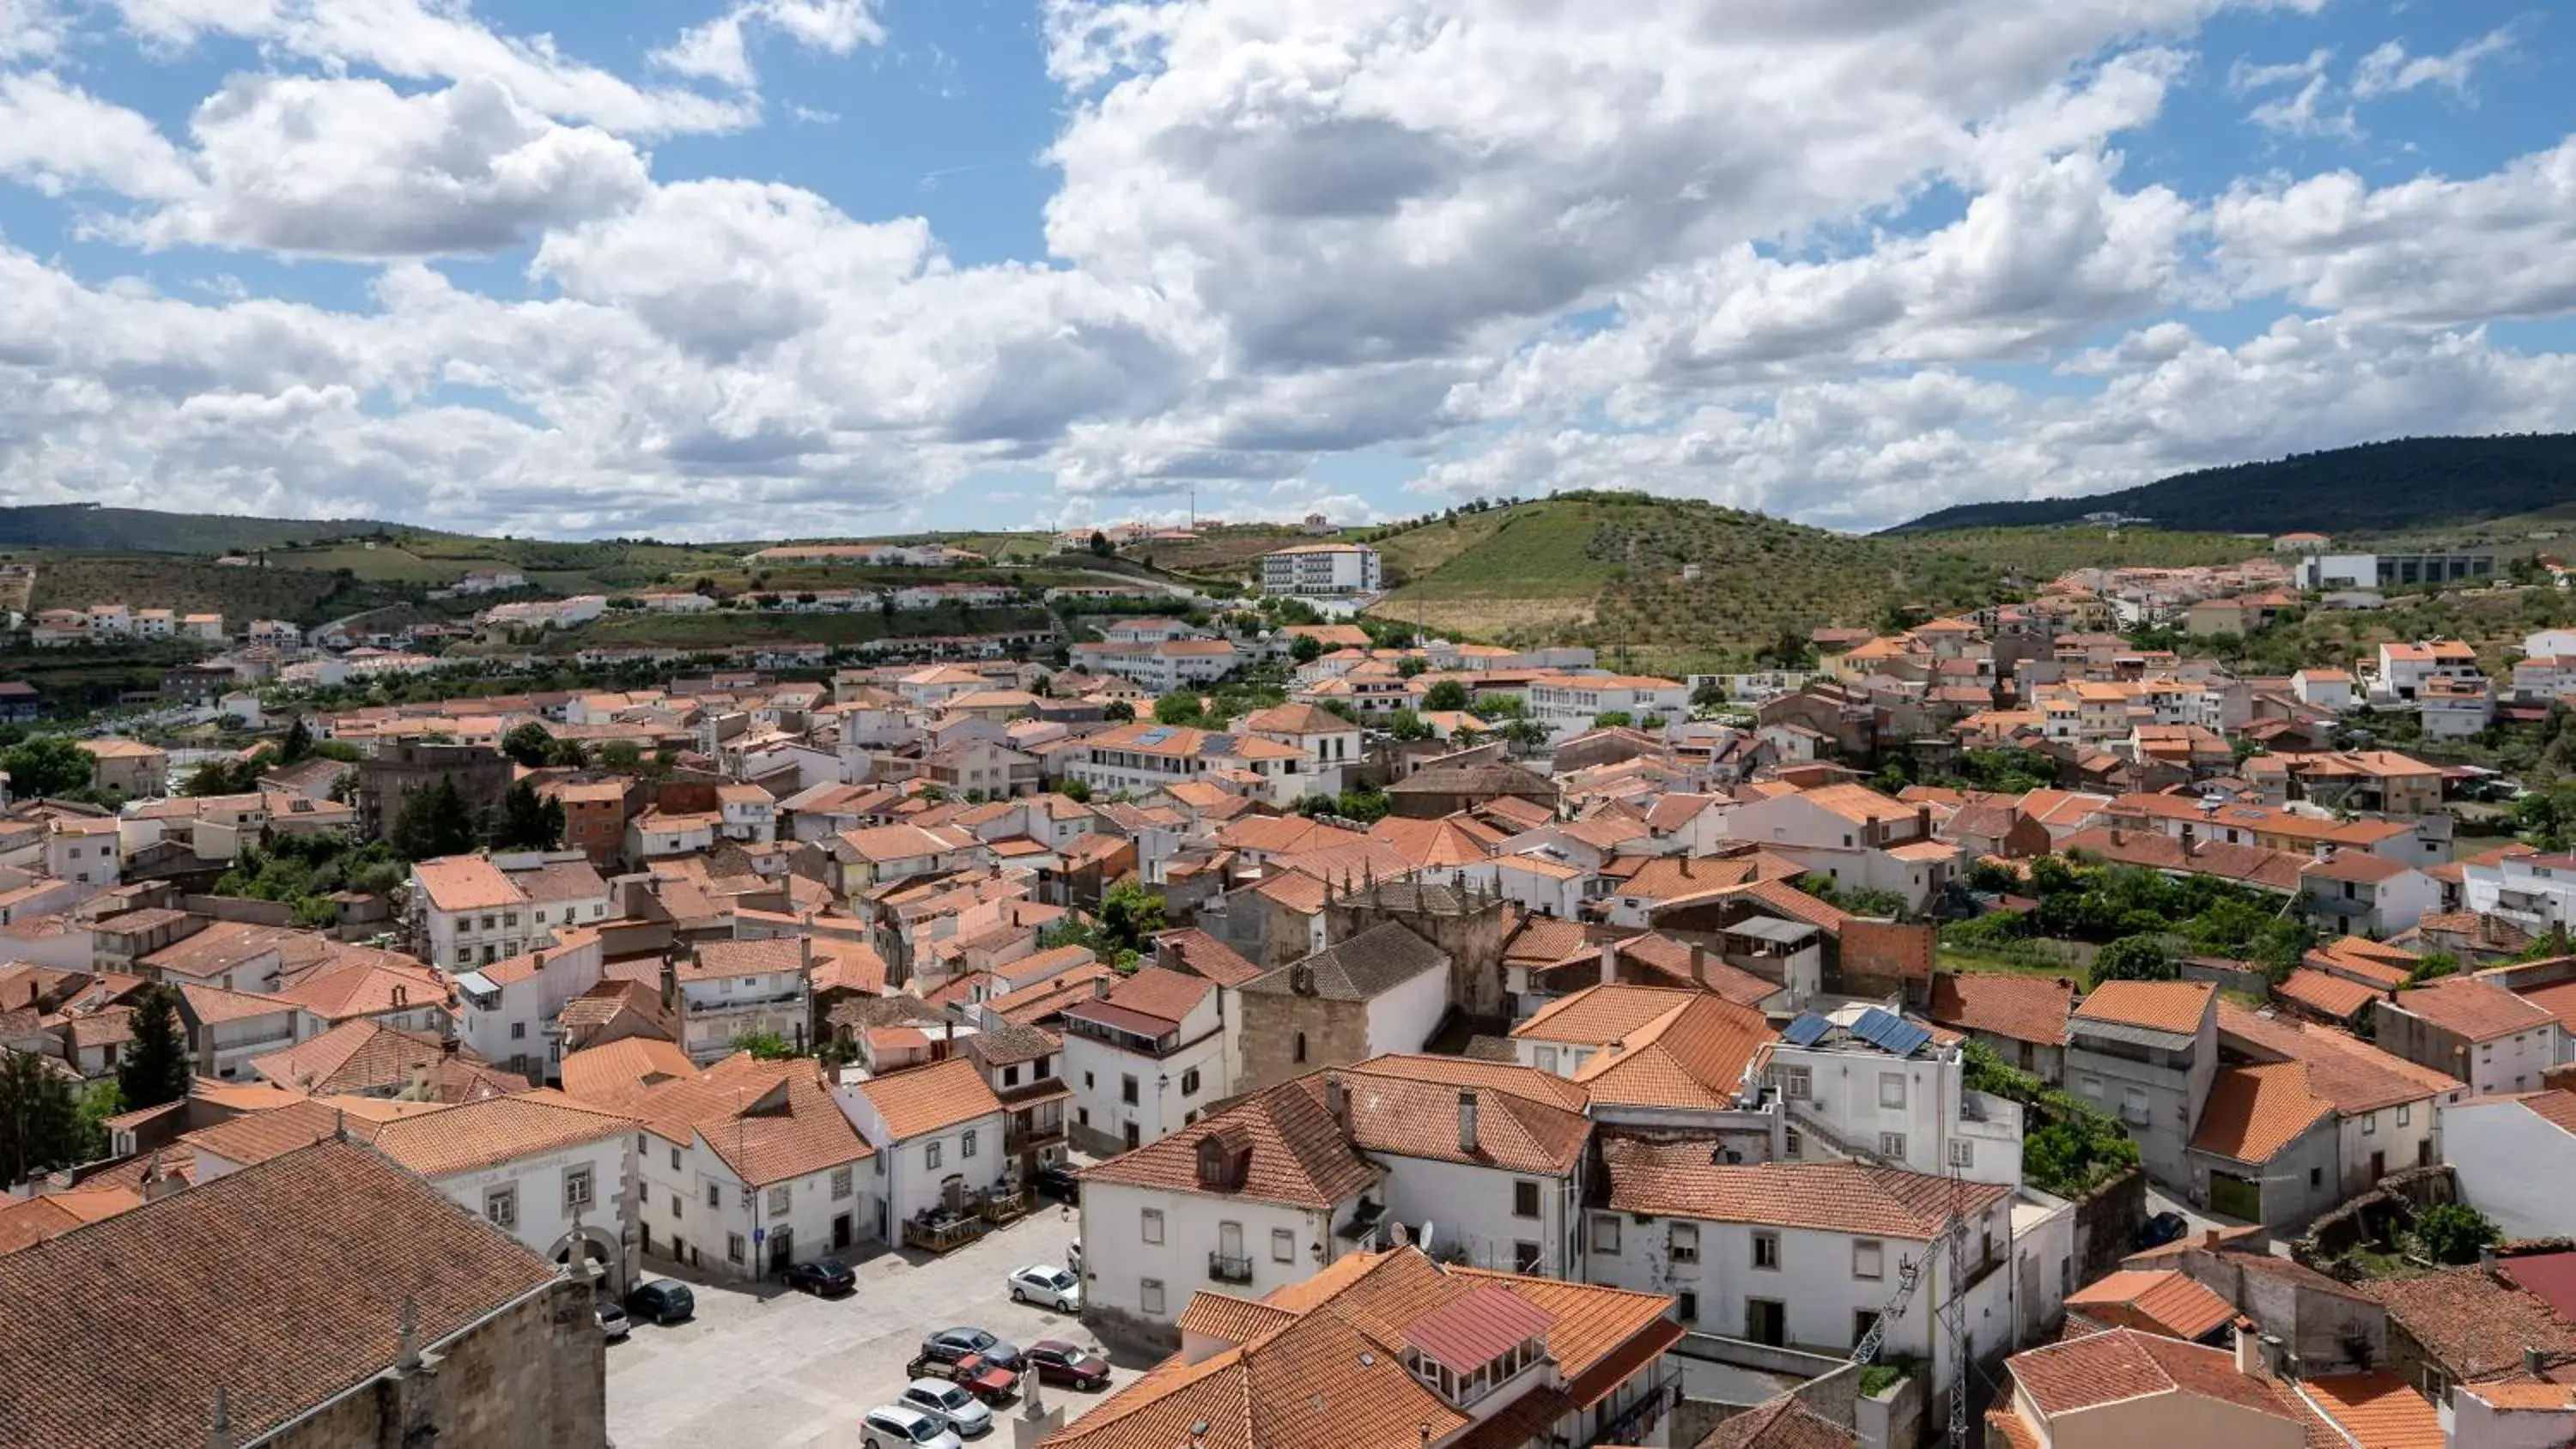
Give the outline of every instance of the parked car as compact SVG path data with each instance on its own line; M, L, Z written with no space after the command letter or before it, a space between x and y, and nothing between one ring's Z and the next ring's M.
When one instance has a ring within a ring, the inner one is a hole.
M972 1355L981 1356L987 1363L1018 1372L1024 1367L1021 1350L991 1333L974 1327L959 1326L940 1330L926 1337L922 1344L923 1357L953 1363Z
M1105 1387L1110 1379L1111 1368L1107 1361L1068 1342L1057 1340L1041 1340L1029 1346L1026 1357L1030 1370L1036 1373L1043 1383L1063 1385L1087 1391Z
M898 1404L941 1420L961 1438L979 1437L993 1428L992 1410L961 1385L937 1378L920 1378L910 1383L899 1397Z
M1079 1198L1078 1168L1067 1162L1054 1162L1042 1166L1035 1172L1034 1185L1042 1197L1068 1204L1077 1203Z
M824 1259L795 1264L786 1271L784 1278L790 1288L821 1296L835 1296L855 1291L855 1273L849 1265L837 1259Z
M2178 1212L2166 1211L2152 1215L2141 1224L2134 1236L2133 1245L2136 1250L2148 1249L2176 1241L2187 1235L2189 1228L2187 1220Z
M631 1330L631 1319L623 1307L611 1298L603 1295L594 1299L595 1318L604 1341L613 1342L627 1338Z
M947 1362L918 1355L905 1369L907 1379L942 1379L953 1382L988 1405L1004 1404L1016 1395L1021 1375L988 1362L979 1355L970 1355L959 1361Z
M625 1307L634 1318L665 1326L687 1321L694 1315L694 1296L689 1286L676 1280L660 1279L640 1284L628 1294Z
M1064 1269L1042 1264L1023 1267L1011 1273L1007 1281L1010 1295L1015 1302L1043 1305L1067 1313L1079 1313L1081 1308L1081 1286L1074 1274Z
M944 1421L906 1405L884 1405L869 1411L862 1422L863 1440L866 1449L962 1449L962 1442Z

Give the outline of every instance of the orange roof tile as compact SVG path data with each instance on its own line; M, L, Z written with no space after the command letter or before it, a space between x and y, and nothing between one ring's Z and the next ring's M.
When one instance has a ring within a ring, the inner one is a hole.
M2309 1090L2307 1065L2298 1061L2223 1069L2214 1078L2191 1144L2194 1149L2249 1164L2266 1162L2322 1119L2334 1114L2333 1104Z
M1604 1143L1603 1155L1610 1177L1609 1203L1616 1209L1659 1216L1873 1234L1924 1240L1936 1235L1952 1212L1975 1214L2011 1195L2005 1185L1956 1182L1948 1178L1850 1162L1776 1162L1738 1166L1714 1163L1707 1142L1654 1142L1622 1138Z
M2435 1406L2395 1373L2379 1369L2369 1372L2308 1377L2297 1381L2296 1389L2343 1432L2358 1449L2446 1449L2448 1441ZM2567 1390L2559 1389L2562 1403Z
M2073 1013L2073 1019L2109 1022L2186 1035L2194 1034L2207 1016L2216 997L2216 987L2201 983L2116 980L2102 983L2089 993Z
M2067 1306L2110 1324L2120 1324L2189 1341L2202 1339L2237 1316L2231 1303L2184 1273L2168 1270L2125 1270L2112 1273L2067 1296Z
M1005 1110L973 1062L963 1056L872 1078L858 1087L884 1121L891 1140L898 1142L935 1132Z

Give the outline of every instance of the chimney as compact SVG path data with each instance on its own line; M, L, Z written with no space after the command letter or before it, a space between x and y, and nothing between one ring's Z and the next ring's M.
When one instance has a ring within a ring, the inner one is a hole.
M2187 858L2194 856L2197 852L2198 845L2196 828L2193 823L2186 821L2181 824L2180 835L2182 854Z
M2525 1373L2536 1380L2545 1380L2546 1354L2538 1347L2526 1347L2523 1352L2523 1366Z
M1458 1093L1458 1121L1459 1143L1462 1153L1472 1157L1479 1153L1478 1128L1478 1092L1471 1088L1462 1088Z
M2235 1328L2233 1337L2234 1365L2237 1372L2248 1377L2262 1377L2262 1358L2259 1339L2255 1331L2240 1322Z
M2498 1257L2495 1247L2491 1244L2481 1246L2479 1252L2479 1265L2482 1271L2491 1276L2498 1271Z
M1707 950L1703 944L1695 942L1690 945L1691 978L1696 984L1706 987Z
M1328 1074L1326 1085L1326 1104L1329 1113L1344 1136L1348 1135L1350 1118L1347 1087L1340 1077Z
M1604 941L1600 948L1600 983L1606 985L1615 983L1617 979L1617 955L1618 949L1616 941Z
M2336 847L2332 841L2318 841L2314 847L2314 858L2320 862L2326 862L2335 859Z

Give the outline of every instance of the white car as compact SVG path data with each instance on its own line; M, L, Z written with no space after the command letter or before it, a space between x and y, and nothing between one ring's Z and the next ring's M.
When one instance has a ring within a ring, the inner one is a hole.
M925 1378L915 1380L899 1395L898 1406L937 1420L961 1438L973 1438L990 1431L994 1423L990 1408L960 1386L950 1381Z
M1010 1296L1016 1302L1039 1304L1065 1313L1079 1313L1081 1309L1081 1287L1078 1279L1065 1269L1046 1265L1029 1265L1014 1271L1008 1278Z
M863 1421L863 1438L866 1449L962 1449L962 1442L943 1420L903 1405L889 1405L870 1410Z

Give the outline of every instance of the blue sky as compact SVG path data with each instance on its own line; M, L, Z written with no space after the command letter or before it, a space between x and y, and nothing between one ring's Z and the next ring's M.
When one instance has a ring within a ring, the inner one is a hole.
M0 498L406 520L528 533L729 537L1078 524L1175 515L1383 517L1566 486L1633 486L1863 529L1956 501L2115 489L2183 469L2396 435L2576 427L2576 151L2559 87L2576 21L2530 5L2323 0L1688 0L1614 9L1392 0L644 0L615 6L414 0L0 0Z

